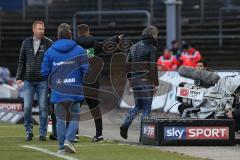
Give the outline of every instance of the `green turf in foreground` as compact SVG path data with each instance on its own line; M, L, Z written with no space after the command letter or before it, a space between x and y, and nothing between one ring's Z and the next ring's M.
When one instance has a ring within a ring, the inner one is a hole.
M107 141L99 143L92 143L89 138L85 137L81 137L79 142L75 146L77 150L77 154L67 154L68 156L76 158L82 160L201 160L200 158L196 158L177 154L175 153L165 152L155 149L145 148L137 146L132 146L125 144L115 142L111 142ZM38 142L38 130L36 125L33 132L35 136L33 142L25 142L25 134L24 129L22 125L14 125L0 124L0 160L58 160L63 159L56 157L37 151L21 147L25 145L33 146L45 149L56 153L58 149L58 145L56 141Z

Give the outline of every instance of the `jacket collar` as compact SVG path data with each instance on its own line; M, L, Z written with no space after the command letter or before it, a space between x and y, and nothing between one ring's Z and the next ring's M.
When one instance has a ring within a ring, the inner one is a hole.
M41 40L40 38L40 45L42 45L45 39L45 35ZM33 36L32 36L31 41L32 43L34 39L35 41L35 37Z
M152 37L148 35L142 35L142 38L141 39L145 42L153 45L157 47L157 40Z

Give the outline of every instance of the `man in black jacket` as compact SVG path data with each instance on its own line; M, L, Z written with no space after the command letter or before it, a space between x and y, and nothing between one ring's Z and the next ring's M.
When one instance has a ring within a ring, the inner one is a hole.
M78 34L77 43L87 51L87 54L89 58L89 63L90 65L88 70L84 78L84 86L91 88L99 89L99 77L98 72L100 72L102 66L97 66L98 63L99 65L99 61L96 56L98 56L100 52L104 51L104 45L108 43L109 42L113 42L118 43L120 40L122 36L115 36L108 39L102 42L99 42L95 40L94 39L90 34L89 30L89 26L86 24L80 24L78 27ZM91 93L89 94L88 90L85 90L84 92L87 104L88 104L89 108L94 119L96 130L96 134L93 138L93 142L98 142L103 140L102 132L103 128L102 121L102 117L100 109L98 105L99 105L98 96L99 92ZM87 96L91 94L91 97Z
M157 49L157 39L158 31L156 27L152 26L147 26L142 33L142 40L133 45L130 49L130 52L128 56L128 60L130 67L128 76L131 87L133 91L135 103L135 107L129 111L123 123L120 128L120 134L123 138L127 139L127 133L130 126L133 120L136 116L140 110L143 110L142 115L142 119L149 116L151 110L152 100L158 86L159 85L157 67L156 63Z
M43 58L45 51L52 45L52 41L44 36L45 27L44 26L44 22L40 21L34 21L32 28L33 32L33 36L25 39L20 50L19 62L17 72L16 78L18 87L20 88L24 86L24 124L26 131L26 141L31 141L33 137L32 113L31 113L33 101L35 93L37 93L39 109L40 124L39 129L39 141L46 141L47 126L48 112L48 106L47 102L48 90L47 80L44 80L41 74L41 67Z

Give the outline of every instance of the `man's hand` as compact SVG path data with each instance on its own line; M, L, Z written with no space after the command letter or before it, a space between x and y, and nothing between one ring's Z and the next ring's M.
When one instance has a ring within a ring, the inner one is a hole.
M230 111L226 113L226 116L229 118L233 118L233 114L232 111Z
M121 40L123 38L124 34L122 34L118 36L119 40Z
M19 89L23 87L23 81L21 80L17 80L16 82Z

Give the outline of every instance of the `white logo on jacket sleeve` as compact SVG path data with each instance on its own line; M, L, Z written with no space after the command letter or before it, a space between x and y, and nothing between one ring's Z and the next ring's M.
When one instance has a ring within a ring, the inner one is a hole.
M76 63L73 61L69 61L65 62L62 61L58 62L53 62L53 66L57 66L66 65L70 65Z

